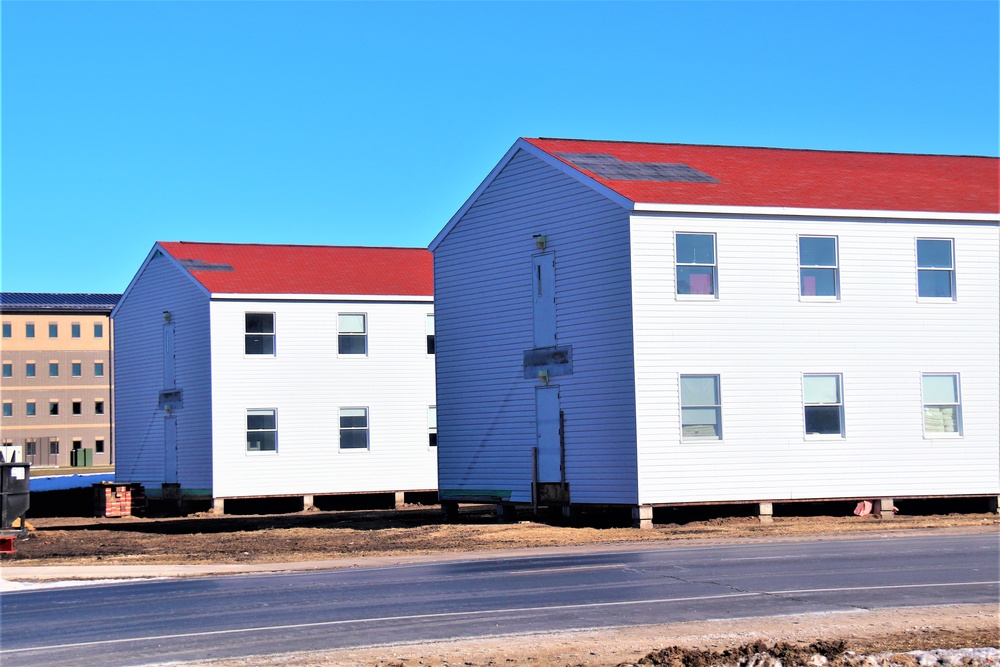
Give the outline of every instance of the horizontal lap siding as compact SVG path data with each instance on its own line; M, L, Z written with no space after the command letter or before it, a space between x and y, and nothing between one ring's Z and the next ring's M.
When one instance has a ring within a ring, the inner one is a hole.
M183 406L173 413L177 426L177 475L182 487L204 489L211 488L211 369L207 295L167 259L161 256L151 259L119 306L114 320L116 480L158 486L164 481L164 411L158 408L159 394L164 388L163 335L164 311L169 311L175 328L175 384L183 393Z
M512 500L524 502L531 500L532 450L536 443L534 394L538 381L523 379L523 351L532 348L531 257L538 253L532 235L544 234L555 257L557 344L573 346L574 375L554 377L550 384L560 386L561 408L565 415L566 471L573 502L635 503L635 443L628 260L628 216L623 210L523 151L512 159L435 251L435 267L440 488L446 490L512 492Z
M640 492L643 503L998 493L1000 461L998 322L998 236L996 226L834 221L727 220L638 217L633 218L633 263L639 434ZM683 301L675 298L673 233L679 230L717 233L719 300ZM720 374L724 437L723 441L680 442L679 374ZM839 238L842 301L833 303L799 301L797 234L833 235ZM820 441L803 437L802 373L842 373L847 437ZM924 438L922 427L921 377L924 372L961 373L964 438ZM917 302L914 238L955 238L958 301L942 303Z
M423 303L321 303L212 301L212 339L215 370L214 429L215 457L215 492L217 497L394 491L436 488L436 450L428 445L427 407L435 404L433 357L426 354L426 317L434 311L430 300ZM244 313L265 312L275 313L276 355L272 357L244 355ZM277 409L278 453L246 452L246 409ZM339 407L368 407L370 450L339 450ZM369 350L367 356L338 356L338 313L366 313Z

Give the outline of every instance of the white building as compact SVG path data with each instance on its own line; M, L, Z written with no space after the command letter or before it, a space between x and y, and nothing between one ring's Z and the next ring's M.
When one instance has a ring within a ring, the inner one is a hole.
M153 497L160 489L189 498L212 498L219 509L224 499L269 496L302 496L305 507L322 494L397 492L436 489L432 255L423 249L159 242L154 246L111 315L115 325L117 482L142 483Z
M514 503L630 505L637 521L648 525L655 505L755 502L766 517L773 502L830 499L885 500L928 496L993 496L1000 493L998 162L996 158L861 153L521 138L433 241L438 332L439 492L443 502L488 501L503 509Z

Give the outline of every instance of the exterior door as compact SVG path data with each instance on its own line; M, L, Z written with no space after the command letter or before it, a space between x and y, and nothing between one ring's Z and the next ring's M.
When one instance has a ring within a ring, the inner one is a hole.
M551 347L556 345L556 332L554 254L550 252L532 256L533 282L533 342L535 348Z
M559 386L548 386L544 387L536 387L537 474L537 482L563 482L562 465L562 443L559 390Z

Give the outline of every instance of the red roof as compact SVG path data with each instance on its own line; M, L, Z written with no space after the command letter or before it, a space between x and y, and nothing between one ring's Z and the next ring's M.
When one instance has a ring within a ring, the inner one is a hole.
M1000 159L987 157L844 152L743 147L524 138L527 142L553 156L635 203L724 206L814 208L825 209L989 213L1000 212ZM601 176L578 165L558 153L606 154L626 163L656 163L689 166L718 182L688 182L614 179Z
M428 250L420 248L341 247L327 246L236 244L184 242L159 242L159 246L177 260L211 293L264 294L315 294L405 296L433 296L433 272L432 255Z

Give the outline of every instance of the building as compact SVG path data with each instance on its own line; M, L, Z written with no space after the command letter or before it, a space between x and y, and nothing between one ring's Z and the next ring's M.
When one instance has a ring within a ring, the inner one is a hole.
M9 461L12 454L38 468L74 466L108 466L114 464L112 334L110 313L119 298L118 294L65 294L0 292L2 379L2 416L0 420L5 457Z
M306 508L324 494L424 491L436 489L432 257L425 249L162 242L152 248L112 314L116 330L116 420L119 446L116 481L143 484L154 499L164 488L170 498L210 499L222 511L226 499L301 495Z
M997 158L863 153L521 138L433 241L438 339L439 492L443 502L486 501L506 510L518 503L631 506L637 523L649 524L654 506L712 503L758 503L765 520L776 502L871 498L887 514L893 499L935 496L993 496L1000 492L998 313L998 162Z

